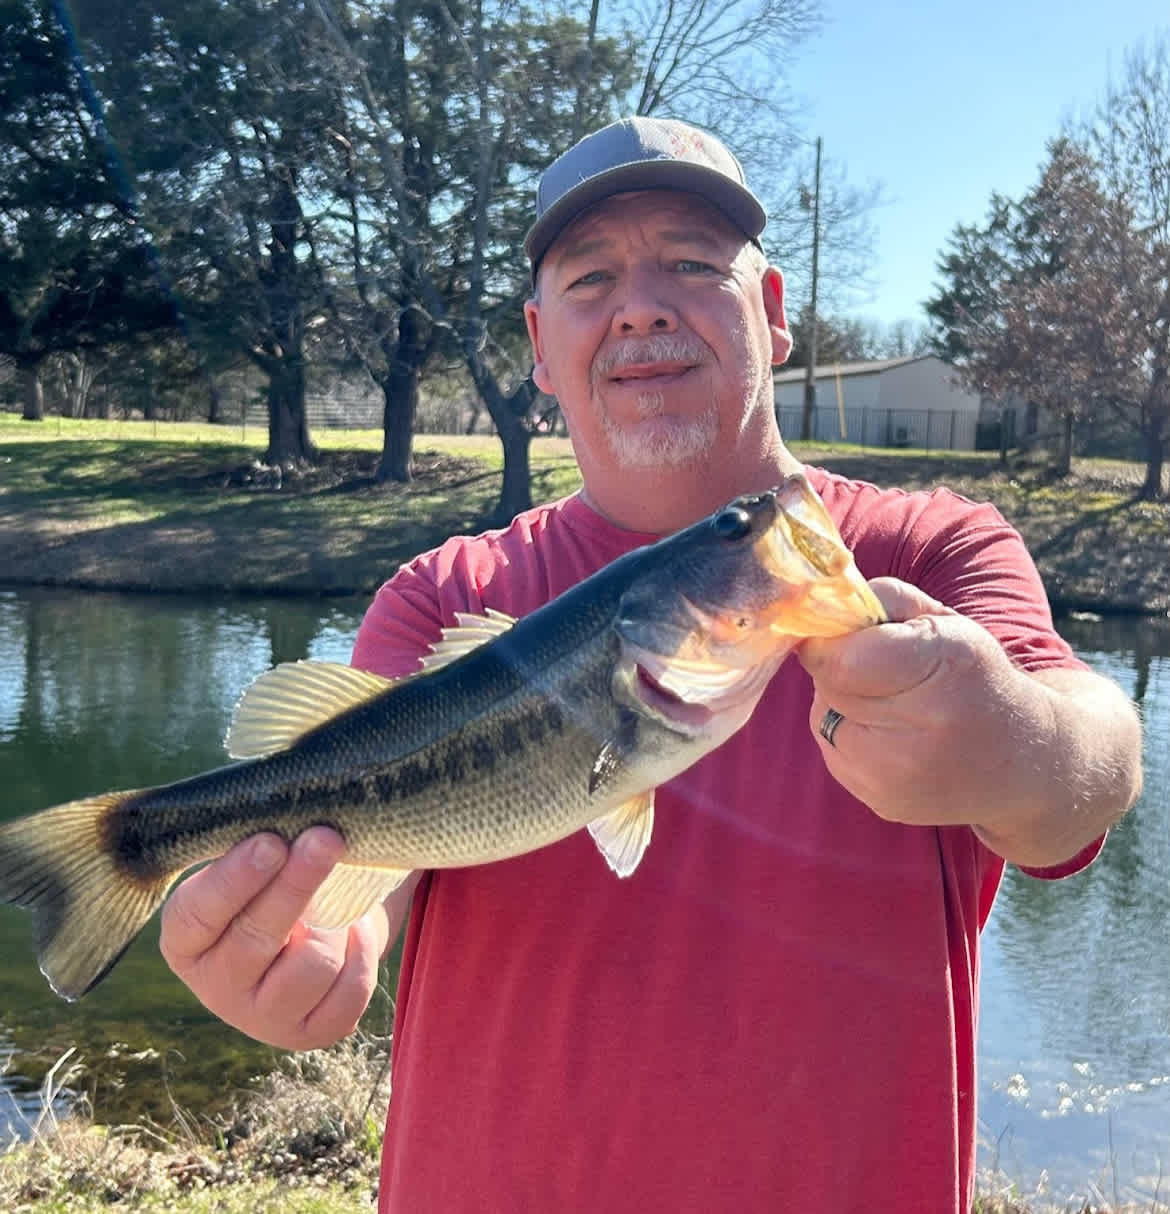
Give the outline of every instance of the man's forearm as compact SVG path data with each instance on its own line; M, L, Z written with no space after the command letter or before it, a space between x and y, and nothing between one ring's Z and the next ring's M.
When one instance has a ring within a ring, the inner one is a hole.
M1135 707L1113 683L1090 672L1056 668L1029 674L1036 697L1033 712L1021 714L1019 748L1022 772L1036 783L1023 808L992 815L973 827L986 846L1013 863L1033 867L1049 867L1071 858L1101 835L1133 805L1141 791L1141 726Z

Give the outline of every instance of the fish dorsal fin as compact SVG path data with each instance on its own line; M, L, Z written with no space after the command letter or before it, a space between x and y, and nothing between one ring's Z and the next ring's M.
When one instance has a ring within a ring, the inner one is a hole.
M620 877L627 877L636 869L650 841L653 825L654 789L631 798L611 812L589 823L588 830L612 870Z
M456 626L442 629L442 640L435 642L431 645L431 653L422 658L423 670L431 671L446 665L504 634L516 623L515 618L489 607L481 614L455 612Z
M357 920L372 906L385 898L409 876L410 869L376 868L344 863L338 863L319 887L304 915L305 922L320 928L339 928Z
M237 704L225 742L229 754L234 758L262 757L287 748L304 735L350 709L369 702L395 684L393 680L339 663L300 661L279 665L258 677L245 691Z

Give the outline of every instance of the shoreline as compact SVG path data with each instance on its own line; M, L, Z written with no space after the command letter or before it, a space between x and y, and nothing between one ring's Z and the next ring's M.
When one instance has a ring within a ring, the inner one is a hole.
M498 495L502 459L498 441L488 436L419 436L414 447L415 478L408 484L375 482L381 435L367 432L330 433L318 466L279 476L259 464L257 449L231 440L218 428L177 424L153 440L134 423L120 423L115 435L0 429L0 586L100 591L316 598L371 597L400 565L453 535L482 531ZM1077 459L1068 478L1053 479L1044 465L1016 459L1003 464L996 453L894 451L793 443L796 457L840 476L910 492L947 488L975 502L990 502L1019 531L1042 576L1054 614L1170 616L1170 501L1138 502L1143 467L1119 461ZM532 499L545 502L573 492L581 483L566 439L539 438L531 445Z
M200 584L194 581L187 585L162 587L148 583L149 579L124 584L82 579L42 579L14 576L6 572L0 575L0 591L36 590L118 594L148 597L237 597L243 599L266 598L305 601L335 601L349 599L371 600L378 587L336 585L318 590L273 586ZM1162 619L1170 617L1170 610L1160 601L1153 603L1120 602L1089 597L1060 598L1049 593L1049 602L1054 618L1075 617Z

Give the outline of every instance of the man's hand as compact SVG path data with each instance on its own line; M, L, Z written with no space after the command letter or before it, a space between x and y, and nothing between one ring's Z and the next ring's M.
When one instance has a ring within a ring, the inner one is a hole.
M212 1012L249 1036L281 1048L301 1050L323 1047L354 1030L376 987L378 964L390 934L386 909L380 904L345 929L326 931L306 926L301 919L315 891L345 852L344 842L334 831L318 826L299 836L290 847L273 834L253 836L179 885L163 909L160 948L169 966Z
M796 651L816 687L809 721L832 775L884 819L918 825L971 825L998 853L1018 863L1042 866L1066 860L1097 837L1135 800L1140 784L1140 730L1131 705L1114 685L1086 671L1058 670L1031 675L1015 667L989 632L909 585L890 577L870 583L893 622L835 639L807 641ZM844 715L830 746L817 730L829 707Z

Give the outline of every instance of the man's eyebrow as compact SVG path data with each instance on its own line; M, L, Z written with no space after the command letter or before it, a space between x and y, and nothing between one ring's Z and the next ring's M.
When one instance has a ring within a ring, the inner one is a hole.
M723 242L719 233L705 226L661 229L657 235L667 243L696 245L713 250L720 248ZM564 262L594 255L605 251L612 243L611 238L583 233L578 238L568 237L554 255L556 262Z
M555 260L562 261L592 255L604 250L611 243L603 237L583 235L575 239L570 236L555 253Z

